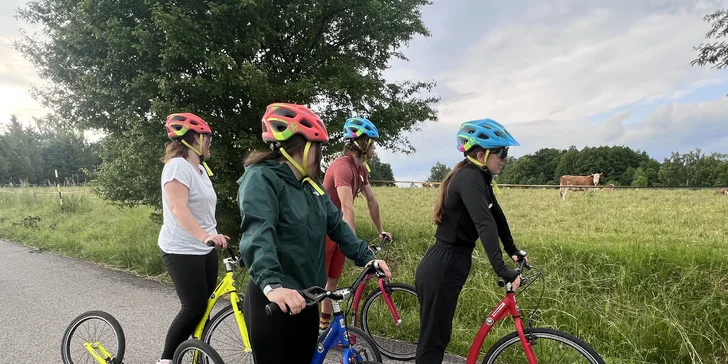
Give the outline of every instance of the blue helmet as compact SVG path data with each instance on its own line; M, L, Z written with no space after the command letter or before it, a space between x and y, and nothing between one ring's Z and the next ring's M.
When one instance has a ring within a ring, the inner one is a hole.
M355 139L362 135L367 135L371 139L378 139L379 135L377 129L372 122L364 118L356 117L347 119L344 125L343 130L343 139Z
M476 145L486 149L491 149L503 147L516 146L520 145L506 129L503 125L491 119L487 118L485 119L475 120L466 122L461 125L457 135L458 150L462 152L466 152Z

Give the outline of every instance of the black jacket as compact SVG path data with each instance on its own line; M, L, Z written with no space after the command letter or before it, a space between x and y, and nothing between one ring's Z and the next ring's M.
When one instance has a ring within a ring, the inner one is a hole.
M517 276L516 271L507 267L503 261L502 254L498 241L499 236L506 252L510 256L515 255L518 250L515 245L505 216L495 197L491 183L493 177L490 173L471 163L466 163L453 177L447 190L441 222L437 228L435 237L443 243L471 253L479 236L496 275L512 282Z

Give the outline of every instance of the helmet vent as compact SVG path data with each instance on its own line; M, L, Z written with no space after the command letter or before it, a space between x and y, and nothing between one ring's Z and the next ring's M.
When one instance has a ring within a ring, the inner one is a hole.
M297 115L294 111L287 108L282 107L278 107L273 113L274 114L279 115L290 118L295 118Z
M506 136L503 132L499 131L495 131L494 134L502 138L506 138Z
M281 132L287 129L287 124L280 122L272 121L271 123L271 127L275 129L276 132Z
M188 119L184 116L180 115L176 115L172 117L173 122L174 121L184 121Z
M304 119L303 118L300 122L300 124L301 124L309 128L312 128L313 126L308 120Z
M477 137L481 139L488 139L491 138L487 135L483 133L480 133Z

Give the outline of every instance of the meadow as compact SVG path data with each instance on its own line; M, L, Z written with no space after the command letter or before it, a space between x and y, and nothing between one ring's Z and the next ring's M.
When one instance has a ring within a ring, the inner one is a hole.
M533 326L552 327L576 335L589 343L610 363L727 363L728 357L728 198L714 195L712 190L601 190L590 192L570 192L566 200L562 202L556 189L505 189L499 199L507 216L518 247L527 251L531 262L544 272L545 291ZM151 208L119 208L99 199L82 188L64 189L64 212L60 213L57 194L37 194L54 189L0 189L0 238L55 252L168 282L156 244L160 224L150 219ZM434 241L435 226L430 222L437 189L374 188L381 206L384 229L393 233L395 240L383 256L393 268L394 280L413 284L416 267L425 251ZM464 355L484 318L503 295L479 241L473 256L473 269L460 298L448 352ZM360 197L356 202L357 232L361 238L371 241L377 237L363 201ZM519 308L528 316L542 294L540 280L519 296ZM486 341L486 347L514 328L507 320ZM348 261L346 281L350 282L359 271Z

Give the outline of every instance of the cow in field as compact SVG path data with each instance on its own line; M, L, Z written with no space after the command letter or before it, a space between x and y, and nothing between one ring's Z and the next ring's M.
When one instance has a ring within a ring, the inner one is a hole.
M436 188L437 186L437 184L435 183L430 183L426 182L422 184L422 187L425 188Z
M603 175L603 173L596 173L589 175L585 176L581 176L565 175L560 177L560 195L563 201L564 200L568 189L581 190L585 190L584 187L567 187L570 186L596 186L599 182Z
M723 195L728 196L728 188L719 188L721 189L717 189L715 192L716 195Z
M605 190L614 190L614 184L610 184L605 187L601 189Z

